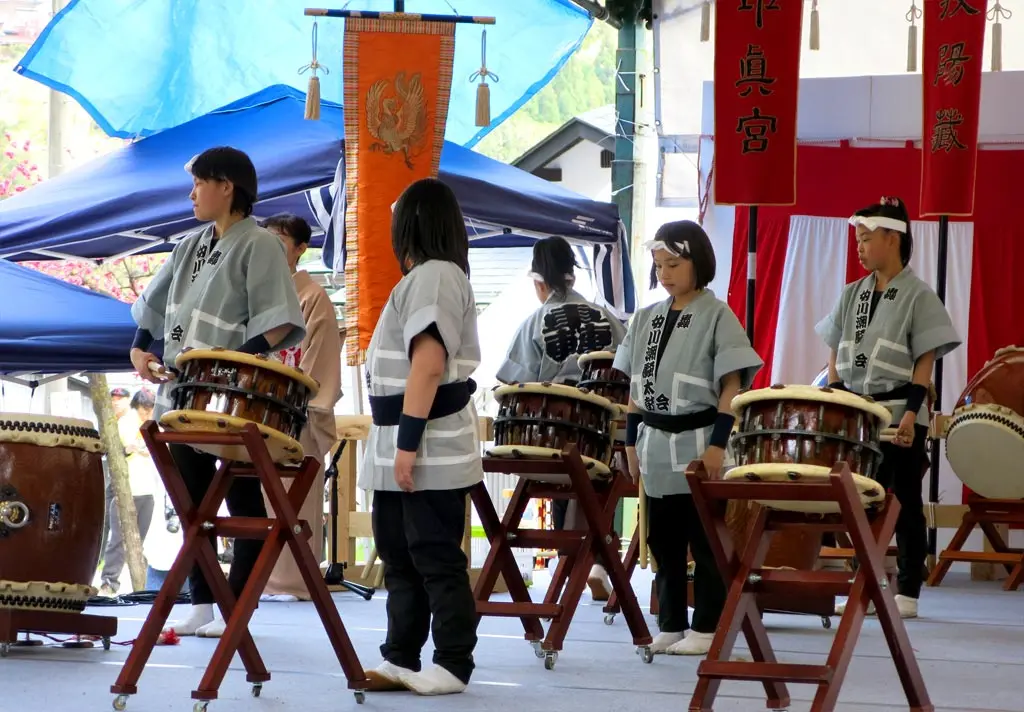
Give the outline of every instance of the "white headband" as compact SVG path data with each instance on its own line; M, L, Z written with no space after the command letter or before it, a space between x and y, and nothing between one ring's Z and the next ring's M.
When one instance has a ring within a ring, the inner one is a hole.
M881 228L892 230L905 234L907 231L907 223L904 221L881 216L876 216L868 217L855 215L849 218L849 224L855 226L863 226L872 231Z
M662 250L678 257L688 257L690 253L688 241L684 241L677 243L669 243L659 240L651 240L643 244L642 250L648 251Z
M547 283L544 277L538 273L531 271L527 272L527 276L536 282L543 283ZM564 276L566 279L568 284L570 285L574 284L575 278L575 274L565 274Z

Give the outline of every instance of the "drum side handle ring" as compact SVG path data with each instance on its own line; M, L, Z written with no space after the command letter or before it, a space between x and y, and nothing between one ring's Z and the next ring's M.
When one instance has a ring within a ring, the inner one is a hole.
M0 501L0 523L10 529L18 529L22 528L28 524L30 519L30 512L28 507L23 502L17 501Z

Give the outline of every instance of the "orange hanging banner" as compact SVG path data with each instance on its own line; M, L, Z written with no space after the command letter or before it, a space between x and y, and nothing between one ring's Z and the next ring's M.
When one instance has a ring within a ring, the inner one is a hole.
M361 365L377 322L392 290L402 275L391 245L392 206L406 187L415 181L438 175L450 96L455 40L455 23L423 21L411 16L401 19L346 18L344 41L344 102L346 193L346 348L348 365Z

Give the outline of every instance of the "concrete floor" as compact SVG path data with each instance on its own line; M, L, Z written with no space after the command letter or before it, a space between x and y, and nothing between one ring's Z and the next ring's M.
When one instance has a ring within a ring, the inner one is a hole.
M481 622L475 678L465 694L440 698L417 698L409 693L371 694L358 708L346 685L311 604L266 603L257 612L250 629L273 677L257 700L253 698L237 658L209 712L339 711L482 710L521 712L553 705L558 711L686 710L695 681L697 659L659 656L648 666L636 655L622 617L605 626L601 609L585 595L555 669L547 672L523 638L518 620L486 618ZM951 574L942 588L926 589L921 602L921 619L906 622L936 710L944 712L1020 712L1024 674L1024 592L1006 593L994 583L970 582L965 574ZM109 691L127 654L127 648L65 649L53 646L13 648L8 658L0 661L0 710L71 708L91 712L110 710L113 696ZM128 712L188 711L193 707L189 692L197 685L217 641L186 638L180 646L157 648L127 708ZM908 709L877 621L869 619L859 640L837 709L843 712L876 712ZM815 617L768 615L765 622L780 660L822 663L833 636ZM348 593L334 597L365 668L377 666L385 623L385 596L382 591L368 603ZM729 712L765 709L760 685L728 682L723 685L714 709ZM89 612L120 616L119 641L131 641L148 612L148 606L93 609ZM791 684L792 712L809 709L813 687ZM649 572L639 570L632 581L637 591L649 591ZM538 599L545 583L540 574L532 593Z

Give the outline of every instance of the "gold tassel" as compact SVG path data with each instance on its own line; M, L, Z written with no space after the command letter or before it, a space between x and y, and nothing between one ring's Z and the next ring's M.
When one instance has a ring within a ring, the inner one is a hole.
M475 124L478 127L487 127L491 124L490 103L490 87L487 82L488 77L496 84L499 80L498 76L486 68L486 28L482 33L482 42L481 47L482 53L481 68L470 76L470 82L476 82L479 78L480 82L477 88L477 94Z
M918 28L916 25L916 20L922 18L922 11L916 7L916 3L913 1L911 7L906 16L907 21L911 23L908 29L908 43L907 66L907 71L912 73L917 71Z
M329 74L329 70L318 63L317 56L318 26L316 22L314 22L312 34L312 61L298 70L300 74L311 70L311 76L308 83L306 97L304 119L309 120L320 120L321 99L320 82L317 72L322 71L325 75Z
M307 120L320 120L320 80L316 75L310 77L308 85L305 106L305 114L304 118Z
M701 10L700 41L702 42L706 42L710 41L711 9L711 4L710 0L705 0L702 5Z
M1002 7L998 0L988 13L988 19L993 20L992 33L992 48L991 69L993 72L1002 71L1002 28L1001 19L1008 19L1012 16L1012 12Z
M481 82L478 86L477 90L476 113L476 127L485 127L489 126L491 122L490 109L490 86L485 82Z
M809 41L810 50L815 51L820 50L820 35L819 12L817 6L817 0L813 0L810 21L810 43Z

